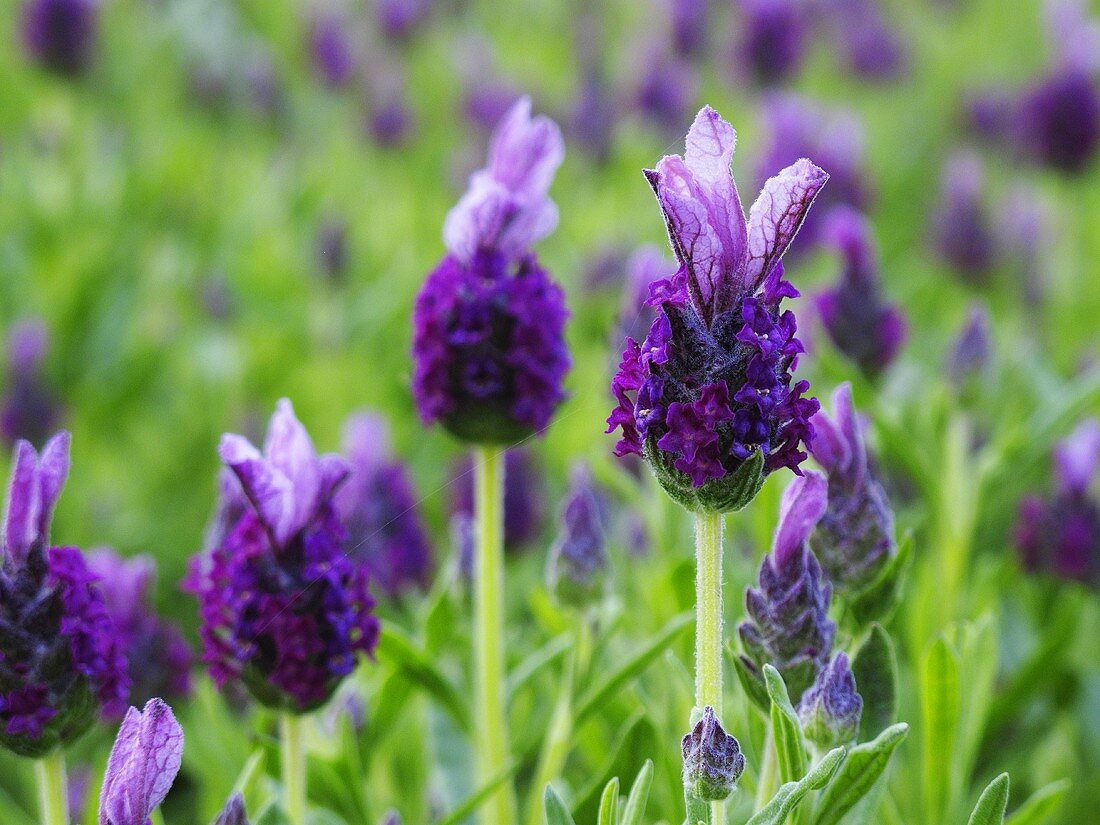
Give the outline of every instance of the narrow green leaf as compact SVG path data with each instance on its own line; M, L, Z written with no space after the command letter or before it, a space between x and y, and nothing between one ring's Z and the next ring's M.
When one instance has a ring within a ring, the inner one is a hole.
M853 596L846 606L860 628L871 622L883 620L889 616L900 599L912 546L912 534L906 534L899 542L898 551L881 573L878 578Z
M492 795L501 785L510 780L519 765L512 765L491 778L487 783L472 794L457 806L447 815L438 821L435 825L457 825L465 820L480 807L482 803Z
M291 825L289 818L282 808L277 803L273 802L263 809L256 817L254 821L256 825Z
M832 781L820 797L815 825L831 825L840 821L872 788L885 769L893 752L908 734L909 726L904 723L898 723L884 730L875 740L853 747Z
M968 825L1003 825L1009 796L1009 777L1008 773L1002 773L991 782L983 791L968 821Z
M759 674L753 672L739 655L727 644L726 651L734 670L743 689L750 701L766 714L770 713L770 700L765 686Z
M382 629L377 648L377 655L380 661L389 661L400 668L410 680L424 688L454 719L463 730L469 732L471 728L470 712L466 702L459 691L428 657L423 654L405 634L395 628L392 623L386 623Z
M632 785L621 819L620 825L642 825L642 818L645 814L654 773L654 765L652 761L647 759Z
M800 721L790 701L787 689L780 673L768 663L763 668L766 687L771 703L770 713L780 779L781 784L802 779L806 772L805 748Z
M924 737L922 750L926 813L927 821L942 822L947 814L951 785L953 781L951 761L944 754L955 754L957 743L961 700L958 656L943 636L939 636L930 645L923 658L920 674L920 687Z
M520 661L509 673L506 680L506 696L509 703L518 691L545 666L557 658L572 646L573 642L570 634L561 634L554 637Z
M576 825L565 804L551 785L547 785L544 795L544 807L547 825Z
M1060 807L1071 786L1069 779L1060 779L1041 788L1034 793L1014 812L1005 819L1006 825L1040 825Z
M607 784L601 797L597 825L618 825L619 782L618 777L614 777Z
M869 741L895 721L897 710L897 688L898 676L895 649L889 634L878 623L873 623L867 638L852 658L852 670L863 705L859 737L860 741Z
M747 825L783 825L788 817L809 791L819 789L827 784L845 755L845 750L842 746L828 752L808 774L797 782L789 782L780 787L777 793L762 809L749 819Z

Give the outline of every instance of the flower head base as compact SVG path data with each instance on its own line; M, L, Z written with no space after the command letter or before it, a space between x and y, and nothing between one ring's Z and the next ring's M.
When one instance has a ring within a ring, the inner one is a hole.
M826 749L851 742L858 733L863 705L846 654L841 652L819 673L814 683L803 695L797 709L806 739L822 748Z
M861 423L854 407L850 384L844 383L836 389L832 397L832 419L820 410L813 419L816 435L811 454L825 470L828 478L828 505L809 540L814 552L839 595L853 595L874 580L897 551L894 533L894 516L883 487L870 473Z
M153 698L140 713L134 706L129 709L121 725L108 761L99 807L98 825L147 825L152 813L163 801L172 785L181 765L184 745L184 734L169 706L160 699Z
M792 373L802 346L797 337L794 313L778 309L783 298L799 294L783 277L781 258L801 224L808 207L829 176L803 158L766 183L746 222L730 169L735 140L734 130L709 106L701 111L688 133L686 156L666 156L647 176L665 217L670 240L680 266L674 277L653 282L648 303L660 308L642 345L629 338L611 388L619 403L608 419L609 430L623 429L615 454L644 454L669 495L689 509L719 512L739 509L755 496L766 474L784 466L796 471L807 455L800 446L813 437L809 419L817 409L816 399L802 397L809 385L804 381L793 382Z
M369 571L343 554L346 534L332 499L349 472L346 462L336 455L317 456L310 438L284 398L270 421L263 455L242 436L224 435L219 451L223 460L236 475L250 505L227 535L197 563L188 586L199 598L205 659L217 684L239 676L258 700L271 707L305 713L323 704L355 666L357 653L372 654L380 627L371 612L375 602L368 589Z
M12 446L20 439L25 439L37 446L43 445L61 417L60 403L46 383L42 374L43 363L49 344L46 326L37 320L24 320L13 325L7 340L7 390L0 406L0 434Z
M754 672L759 672L764 664L771 664L781 673L795 702L810 685L828 661L837 626L828 616L831 587L806 541L825 511L827 504L827 481L821 474L811 472L794 480L784 493L772 553L762 560L757 588L747 588L745 600L748 618L738 627L745 653L741 660Z
M745 760L736 738L725 732L712 707L707 705L692 731L682 738L683 780L686 791L696 798L706 801L716 801L724 799L734 790L745 766Z
M561 532L550 550L547 574L549 588L566 603L585 604L598 596L604 583L609 563L606 546L607 518L605 502L596 488L587 467L581 466L574 471L570 490L563 507Z
M0 569L0 744L23 756L40 757L82 735L93 723L99 712L113 713L121 707L129 690L126 660L94 576L76 547L50 547L49 529L53 511L69 469L69 434L64 432L49 440L39 457L27 441L17 443L3 531L3 560Z
M70 76L82 75L89 67L95 53L100 1L96 0L28 0L24 8L23 25L24 40L31 55L43 66L59 74Z

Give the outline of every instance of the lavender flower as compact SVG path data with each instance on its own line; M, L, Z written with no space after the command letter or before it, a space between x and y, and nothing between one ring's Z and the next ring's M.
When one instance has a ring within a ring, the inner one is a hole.
M677 53L685 57L699 57L706 51L709 25L709 0L668 0L674 46Z
M649 303L660 309L642 346L630 337L611 388L619 403L608 419L608 432L623 428L616 455L641 454L650 463L668 494L689 509L719 512L742 508L757 493L765 475L785 465L796 472L806 455L799 446L813 437L809 419L817 409L816 399L802 397L810 385L791 379L797 356L803 349L797 338L794 313L778 309L783 298L799 294L783 277L781 259L799 227L808 207L829 176L803 158L766 183L746 222L730 169L735 141L734 129L708 106L700 112L688 134L685 157L667 156L645 173L656 194L680 268L674 276L651 284Z
M821 670L812 686L805 691L798 706L797 711L807 740L824 749L850 743L858 733L863 706L846 654L842 652L837 654L825 668Z
M23 11L23 33L25 45L32 57L44 67L62 75L77 76L86 72L90 66L96 49L100 0L26 0Z
M870 378L876 378L893 362L906 338L906 321L897 306L886 302L879 276L879 262L870 226L865 217L846 206L838 206L828 216L822 230L824 242L838 250L842 256L843 267L839 283L816 296L816 307L826 331L835 346Z
M110 714L120 709L129 691L126 659L96 582L78 548L50 546L49 531L54 507L68 474L70 435L63 431L47 442L40 456L27 441L16 445L3 529L3 560L0 569L0 744L23 756L40 757L75 740L92 725L100 710Z
M348 30L348 21L334 9L315 10L309 23L308 42L312 67L317 77L330 89L343 89L350 85L359 66Z
M235 793L230 797L225 806L214 821L212 825L250 825L247 815L243 797L240 793Z
M996 256L996 243L984 200L985 174L980 158L969 152L960 152L950 157L945 165L941 181L940 201L933 216L932 231L935 244L941 258L955 269L962 278L972 284L982 283L988 278Z
M686 790L691 796L706 801L715 801L724 799L730 795L744 770L745 760L736 738L726 733L711 706L707 705L692 731L682 738L683 782Z
M774 85L790 79L800 70L803 61L807 36L806 9L802 0L738 0L741 37L735 45L735 58L749 76L762 85Z
M664 134L678 134L682 124L696 104L698 94L699 80L697 71L683 58L666 52L665 47L657 48L650 46L644 48L646 55L645 62L639 69L640 80L635 96L636 106L642 116Z
M43 364L49 345L48 333L44 324L36 320L24 320L15 323L10 330L7 343L7 390L0 405L0 433L7 442L13 445L20 439L25 439L36 445L42 445L55 428L61 416L60 403L44 380Z
M973 379L985 372L991 360L993 346L990 315L987 306L979 301L970 306L965 324L951 345L947 365L947 372L955 386L961 389Z
M1072 434L1056 447L1054 455L1059 487L1048 500L1033 495L1025 498L1020 505L1015 537L1025 568L1033 572L1051 572L1062 578L1100 587L1100 503L1090 489L1100 463L1100 420L1090 419L1081 423Z
M525 97L511 109L492 137L487 167L471 176L468 191L447 216L443 232L448 253L427 280L417 300L414 315L414 393L422 419L427 423L439 422L456 437L468 442L507 444L544 431L565 394L561 384L571 364L564 340L566 314L563 290L552 281L529 248L552 231L559 215L547 192L565 151L558 127L546 117L531 118L531 101Z
M897 31L885 19L881 5L877 0L826 0L824 7L833 36L839 48L843 53L850 69L857 75L874 80L895 78L904 66L904 48Z
M609 564L606 544L607 540L608 516L605 502L596 488L588 468L582 464L573 471L570 488L561 513L561 529L549 553L547 575L549 589L567 603L584 604L598 597L603 585Z
M504 493L504 545L507 552L518 552L538 538L542 532L546 518L546 495L544 477L533 452L525 448L515 448L505 454L505 476L508 480ZM452 516L462 516L472 520L474 512L473 463L468 455L462 457L453 467L450 486L454 497L451 504Z
M395 598L412 589L425 589L429 586L433 570L432 547L417 512L418 497L405 468L392 457L386 424L371 413L359 413L349 418L345 426L344 445L351 470L347 482L336 492L335 505L347 529L345 553L368 568L372 579L387 596Z
M346 461L332 454L319 456L288 400L282 399L270 421L263 454L240 435L224 435L219 450L222 459L235 474L250 506L220 543L202 556L187 587L199 597L204 657L218 686L238 676L260 702L270 707L305 712L323 704L355 666L357 653L372 654L380 628L371 611L375 603L368 589L369 572L344 555L346 533L332 498L349 471Z
M378 0L376 7L376 14L380 29L387 38L400 41L409 39L425 22L431 9L431 0Z
M380 97L371 106L367 122L367 128L370 135L381 147L393 148L406 144L416 131L416 118L405 97L403 90L391 90Z
M873 581L897 551L894 535L894 516L884 489L871 473L861 425L852 400L851 384L844 383L835 390L832 397L832 419L821 410L813 418L815 438L811 451L815 460L826 470L828 481L828 507L813 532L810 542L815 554L838 594L852 595Z
M138 556L124 561L113 550L102 548L89 553L88 566L99 579L107 611L115 627L122 647L128 658L131 689L130 702L144 703L156 696L186 698L191 694L190 671L193 659L192 650L176 625L160 617L153 608L152 597L156 566L152 556Z
M813 682L828 661L836 630L835 623L827 617L832 589L806 540L827 509L827 481L821 474L811 472L794 480L784 492L772 551L761 563L758 588L747 588L745 600L748 617L738 628L745 654L741 660L754 672L760 672L764 664L772 664L781 674L795 702Z
M150 699L140 713L134 706L128 710L119 730L108 761L99 806L98 825L147 825L152 813L164 800L173 783L181 765L184 746L184 733L167 704L159 698Z
M651 284L668 277L670 273L675 272L676 266L662 249L654 245L644 245L635 250L626 262L626 281L618 326L620 340L628 337L643 341L657 313L656 309L648 303L649 292Z

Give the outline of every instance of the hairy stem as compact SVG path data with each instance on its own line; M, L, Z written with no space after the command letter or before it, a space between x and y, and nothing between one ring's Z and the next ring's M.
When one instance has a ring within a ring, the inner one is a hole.
M305 753L302 738L302 717L284 711L280 717L281 745L280 749L285 810L291 825L305 825L306 811L306 770Z
M40 820L43 825L68 825L68 803L67 780L64 751L59 748L52 753L35 762L38 791Z
M696 646L695 703L699 711L709 704L720 719L722 712L722 689L723 681L722 662L723 628L722 570L723 516L717 513L701 513L696 515L695 527L696 545ZM724 801L712 802L711 825L725 825Z

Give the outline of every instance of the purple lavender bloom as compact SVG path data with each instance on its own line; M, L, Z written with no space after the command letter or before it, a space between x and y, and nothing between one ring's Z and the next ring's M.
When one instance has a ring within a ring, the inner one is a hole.
M505 454L505 476L507 480L504 493L504 544L506 552L515 553L527 547L541 535L546 519L547 504L544 477L533 452L525 448L515 448ZM474 514L473 462L468 455L459 459L452 468L450 489L453 493L451 515L472 519Z
M472 82L464 97L463 104L463 111L468 120L478 127L486 131L491 131L498 126L522 98L521 93L511 84L505 80L477 77Z
M1100 462L1100 420L1090 419L1081 423L1072 434L1056 447L1054 455L1059 487L1048 500L1033 495L1024 499L1020 505L1015 537L1025 568L1032 572L1051 572L1062 578L1085 583L1095 588L1100 587L1100 502L1090 489Z
M830 748L852 742L858 733L863 706L849 662L847 655L842 652L837 654L827 666L821 670L812 686L805 691L798 706L797 711L807 740L822 748Z
M726 733L711 706L707 705L692 731L682 738L683 782L686 790L693 797L706 801L716 801L724 799L733 791L745 768L745 760L736 738Z
M698 57L704 53L707 45L709 25L709 0L668 0L674 46L677 53L684 57Z
M431 0L378 0L376 7L376 16L381 30L386 37L392 40L402 41L410 38L426 21L431 9Z
M75 77L86 72L90 66L96 49L100 0L26 0L23 11L23 33L25 45L33 58L43 66L59 74Z
M159 698L152 698L141 712L131 706L122 722L108 761L99 806L98 825L147 825L153 812L163 801L171 787L180 768L184 746L184 733L168 705Z
M247 815L243 797L240 793L236 793L231 796L222 810L214 821L212 825L250 825Z
M880 3L876 0L826 0L824 7L836 44L843 53L852 72L862 77L874 80L896 78L904 67L905 59L904 48L898 33L885 18Z
M978 284L987 281L997 255L996 242L984 198L985 176L983 164L978 156L970 152L960 152L950 157L945 165L941 180L940 200L932 219L933 238L940 257L954 269L967 283Z
M389 443L388 429L380 417L364 412L349 417L344 430L344 449L351 469L348 479L335 494L336 508L347 529L345 553L367 567L373 581L388 597L395 598L413 589L425 589L430 585L433 568L432 548L417 511L418 497L404 466L394 459Z
M308 42L312 67L316 75L329 89L345 89L353 80L358 64L353 45L349 36L348 21L334 9L315 10L309 23Z
M802 0L738 0L741 37L736 41L734 56L737 62L751 78L761 85L774 85L790 79L800 70L804 58L807 32L807 14Z
M794 480L784 492L772 551L761 563L757 588L746 588L745 604L748 617L738 628L745 654L741 660L754 672L760 672L764 664L771 664L782 674L793 701L798 700L828 662L836 631L836 625L828 616L832 587L807 543L807 539L827 509L827 484L825 476L811 472Z
M343 554L347 535L333 500L336 490L350 472L346 461L333 454L318 456L308 434L296 417L289 400L281 399L270 421L263 454L242 436L225 434L218 450L224 462L235 473L250 506L224 538L195 564L187 587L199 597L204 657L218 686L239 677L260 702L270 707L305 713L322 705L355 667L357 654L372 654L379 634L379 623L372 613L375 602L368 589L369 571Z
M832 418L820 410L814 417L815 438L811 453L826 472L828 480L828 506L810 538L814 553L838 594L851 595L872 582L897 551L894 533L894 516L884 489L871 473L861 423L854 407L850 383L843 383L835 390L832 397Z
M864 216L847 206L837 206L827 217L822 227L823 242L839 250L844 265L837 285L818 294L815 298L815 304L828 336L839 351L856 364L867 377L876 378L893 362L906 338L907 330L905 319L898 307L886 301L879 276L880 264L870 225Z
M600 71L592 68L585 71L573 106L569 124L570 137L597 163L606 163L610 157L618 111L618 103Z
M635 95L636 106L644 118L665 134L677 134L696 103L699 84L698 72L687 61L680 57L650 48L650 53L640 71L640 82Z
M531 101L525 97L512 108L492 137L487 167L472 174L467 192L447 216L443 231L447 254L425 282L414 309L414 395L424 423L440 423L455 436L467 442L509 444L545 430L565 394L561 383L571 364L563 336L567 314L564 291L552 281L530 249L533 243L549 234L557 225L558 210L547 194L554 175L565 154L560 129L546 117L531 118Z
M1028 304L1036 305L1044 299L1051 265L1047 252L1056 224L1051 204L1033 184L1017 183L1010 188L1001 199L996 215L996 237L1001 256L1021 285L1024 297Z
M416 119L402 91L392 90L371 104L367 122L368 133L381 146L388 148L400 147L407 143L416 130Z
M324 221L318 229L316 239L316 253L317 261L322 271L329 281L336 282L341 281L346 274L348 261L347 222L342 219L338 218L331 218Z
M604 584L608 568L607 539L608 516L606 502L595 486L589 469L581 464L573 472L570 487L562 510L560 532L550 550L547 571L548 586L563 602L583 605L598 597Z
M951 346L947 363L947 371L956 388L961 388L986 371L992 358L993 343L992 336L992 322L987 305L981 302L975 302L969 308L966 322Z
M0 406L0 433L9 444L13 445L22 438L40 447L54 430L62 414L60 403L43 378L43 363L49 347L48 333L44 324L36 320L24 320L15 323L9 332L7 346L7 367L8 387Z
M93 573L88 568L79 548L50 546L49 531L54 508L68 474L70 435L63 431L47 442L40 456L27 441L16 444L3 528L3 560L0 569L0 744L22 756L39 757L76 739L93 724L100 711L110 714L119 711L129 691L126 658Z
M671 261L663 250L654 245L644 245L635 250L626 263L626 280L618 327L620 341L628 337L643 341L657 313L656 309L648 303L651 284L669 277L676 269L676 264Z
M91 551L88 558L89 569L99 578L105 604L128 659L131 688L129 701L142 704L157 696L171 698L187 698L191 692L190 672L193 661L192 651L178 627L156 614L152 602L156 566L152 556L138 556L125 561L111 549L103 548Z
M615 453L644 455L669 495L689 509L719 512L742 508L758 491L766 474L785 466L796 472L807 454L799 446L813 438L809 419L818 408L816 399L802 397L809 387L806 381L793 382L792 373L802 346L797 337L794 313L779 310L782 299L799 294L783 277L781 259L828 174L803 158L768 181L746 220L730 169L735 143L735 131L710 107L703 108L688 133L685 157L667 156L645 173L658 199L680 268L674 276L651 284L649 304L660 308L643 345L628 337L620 368L611 385L618 404L608 419L608 432L623 428Z

